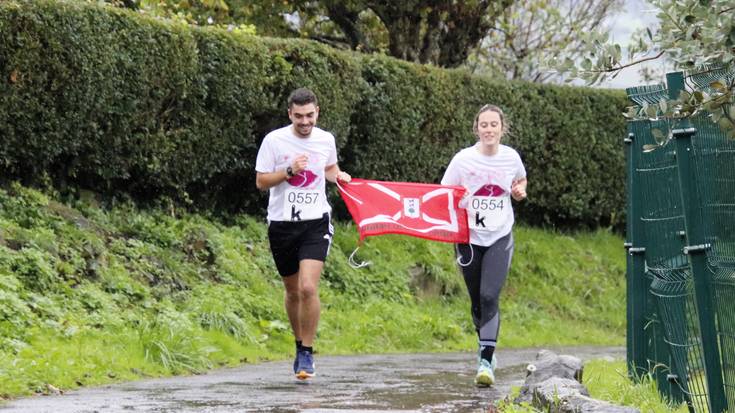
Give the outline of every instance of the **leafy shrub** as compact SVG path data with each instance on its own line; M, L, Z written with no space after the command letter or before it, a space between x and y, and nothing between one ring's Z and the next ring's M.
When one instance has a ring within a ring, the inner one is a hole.
M421 66L383 56L342 52L310 41L262 38L208 28L203 29L153 20L137 14L98 5L49 0L7 0L0 5L0 178L15 178L42 185L50 181L67 192L86 187L105 194L130 196L137 200L158 200L219 211L263 212L265 194L254 189L254 161L260 141L268 131L287 123L285 103L288 93L297 86L309 86L320 96L321 125L336 135L343 168L354 176L386 180L438 182L453 153L475 141L470 128L477 107L489 102L502 105L513 124L513 133L506 141L520 151L529 173L529 199L517 208L522 222L568 226L618 225L622 221L624 198L623 119L619 114L627 103L622 92L496 81L462 71ZM336 212L345 217L341 205Z
M11 264L11 270L24 284L28 289L35 291L44 292L54 291L60 287L61 280L51 263L55 260L47 253L36 249L24 248L17 255Z

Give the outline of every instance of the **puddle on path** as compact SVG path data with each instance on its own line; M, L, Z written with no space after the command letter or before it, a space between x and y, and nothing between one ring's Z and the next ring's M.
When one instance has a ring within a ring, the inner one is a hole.
M475 355L471 353L382 355L318 357L317 377L306 384L292 378L290 361L267 363L214 371L202 375L140 381L96 388L83 389L60 396L35 397L17 400L0 407L0 413L13 413L172 412L306 412L311 413L358 412L442 412L465 413L485 412L494 401L505 397L513 386L520 386L525 376L525 366L535 358L538 349L498 350L500 363L496 374L497 384L491 388L478 388L473 385ZM569 349L551 349L559 354L573 354L584 359L609 357L624 358L624 348L577 347Z

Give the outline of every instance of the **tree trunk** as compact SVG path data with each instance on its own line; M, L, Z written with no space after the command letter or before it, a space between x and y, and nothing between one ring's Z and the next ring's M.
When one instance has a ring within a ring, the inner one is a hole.
M462 1L442 0L415 0L393 1L366 0L343 3L328 1L325 5L330 18L344 33L354 50L359 46L365 50L372 50L376 48L365 44L366 34L361 33L357 24L360 12L369 8L378 16L388 32L390 56L417 63L432 64L442 67L457 67L465 62L470 52L484 38L500 13L512 4L512 0L466 0Z

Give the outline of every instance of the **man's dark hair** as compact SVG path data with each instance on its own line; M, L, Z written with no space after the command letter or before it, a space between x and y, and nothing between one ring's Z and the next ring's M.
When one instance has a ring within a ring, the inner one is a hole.
M297 105L302 106L307 104L312 103L316 106L318 106L317 96L310 90L306 88L299 88L290 93L288 100L288 108L290 109L293 105Z

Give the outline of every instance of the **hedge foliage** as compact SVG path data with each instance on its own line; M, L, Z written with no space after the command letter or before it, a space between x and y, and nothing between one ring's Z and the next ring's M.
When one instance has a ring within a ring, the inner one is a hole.
M127 194L139 200L169 198L220 211L262 212L265 197L254 188L254 161L260 141L268 131L287 123L285 100L291 90L302 85L312 88L320 98L320 125L337 136L342 168L357 177L387 180L438 182L454 152L475 142L470 127L476 110L486 102L503 106L514 130L505 142L520 151L529 175L529 200L519 206L517 215L527 223L594 226L620 223L624 202L623 111L626 101L623 92L500 81L472 75L462 70L448 70L408 63L384 56L344 52L304 40L264 38L205 28L195 28L151 19L123 10L66 1L38 0L6 0L0 6L0 176L30 183L51 183L62 188L86 188L107 194Z

